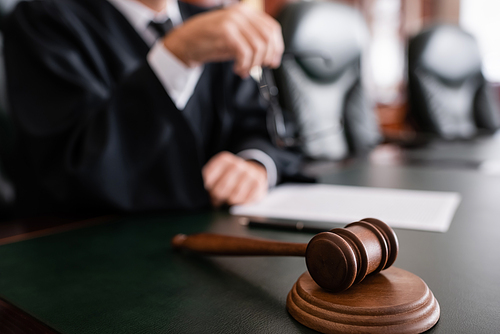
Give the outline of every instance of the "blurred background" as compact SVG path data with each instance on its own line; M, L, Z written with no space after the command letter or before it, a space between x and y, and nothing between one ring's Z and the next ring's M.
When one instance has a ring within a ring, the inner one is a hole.
M500 1L494 0L336 0L356 8L361 12L366 21L371 38L363 57L363 79L371 99L375 102L377 115L383 134L387 137L409 129L406 116L408 108L407 79L408 68L407 45L410 38L430 26L440 23L456 24L476 38L482 57L482 72L487 81L493 86L496 94L500 96L500 30ZM276 17L288 3L297 2L297 0L248 0L256 6L262 8L268 13ZM0 0L0 10L3 15L11 10L19 0ZM193 2L209 6L219 3L219 0L189 0Z
M500 1L494 0L342 0L336 2L341 2L357 8L363 15L367 23L371 38L364 59L364 79L371 96L376 103L376 110L382 130L386 135L406 129L407 95L407 43L410 38L426 28L441 23L445 23L457 25L474 36L478 43L483 61L482 70L484 76L495 88L496 93L500 96L500 32ZM265 10L275 17L287 3L296 2L295 0L265 0Z

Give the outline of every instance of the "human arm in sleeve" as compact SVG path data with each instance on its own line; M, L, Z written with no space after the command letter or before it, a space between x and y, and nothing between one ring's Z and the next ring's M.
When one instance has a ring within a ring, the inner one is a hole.
M193 149L194 145L191 138L182 134L188 131L186 123L146 61L138 61L142 56L133 53L149 52L147 46L122 53L122 58L105 57L108 49L126 47L125 43L114 45L116 36L108 36L109 31L98 26L89 26L78 12L50 0L30 3L21 3L7 22L5 33L5 52L10 103L18 130L19 143L32 170L34 180L44 191L43 197L54 203L65 203L65 209L92 208L111 208L122 211L139 211L163 209L186 209L204 207L208 202L200 171L201 166ZM131 27L123 33L135 33ZM108 29L127 29L113 26Z

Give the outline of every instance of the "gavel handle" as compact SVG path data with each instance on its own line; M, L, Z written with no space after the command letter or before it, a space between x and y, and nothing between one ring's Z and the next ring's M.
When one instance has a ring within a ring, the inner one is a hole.
M281 256L305 256L307 244L283 242L260 239L237 237L214 234L206 233L202 233L187 236L182 234L176 235L172 240L172 245L174 249L186 249L194 252L212 255L242 255L253 256L258 255Z

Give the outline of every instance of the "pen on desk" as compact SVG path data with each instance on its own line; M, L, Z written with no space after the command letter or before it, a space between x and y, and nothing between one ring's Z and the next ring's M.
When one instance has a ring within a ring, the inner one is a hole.
M264 228L285 230L306 232L310 232L315 233L327 231L334 227L321 226L317 223L291 220L284 220L267 218L257 217L240 217L238 221L242 225L250 227ZM337 225L336 223L332 223L332 225Z

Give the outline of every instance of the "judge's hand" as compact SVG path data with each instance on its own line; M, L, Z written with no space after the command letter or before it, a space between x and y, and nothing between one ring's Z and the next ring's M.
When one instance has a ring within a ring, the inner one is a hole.
M213 206L218 207L225 203L232 205L243 204L253 202L262 199L267 193L268 185L266 169L261 164L251 161L247 161L231 153L225 151L219 153L210 159L207 164L203 167L202 173L206 190L209 192Z
M236 4L223 9L197 15L177 27L163 39L165 47L186 65L192 67L208 62L234 60L234 72L242 77L248 77L251 67L258 66L266 66L275 68L279 66L284 48L280 24L267 14L255 10L244 4Z

